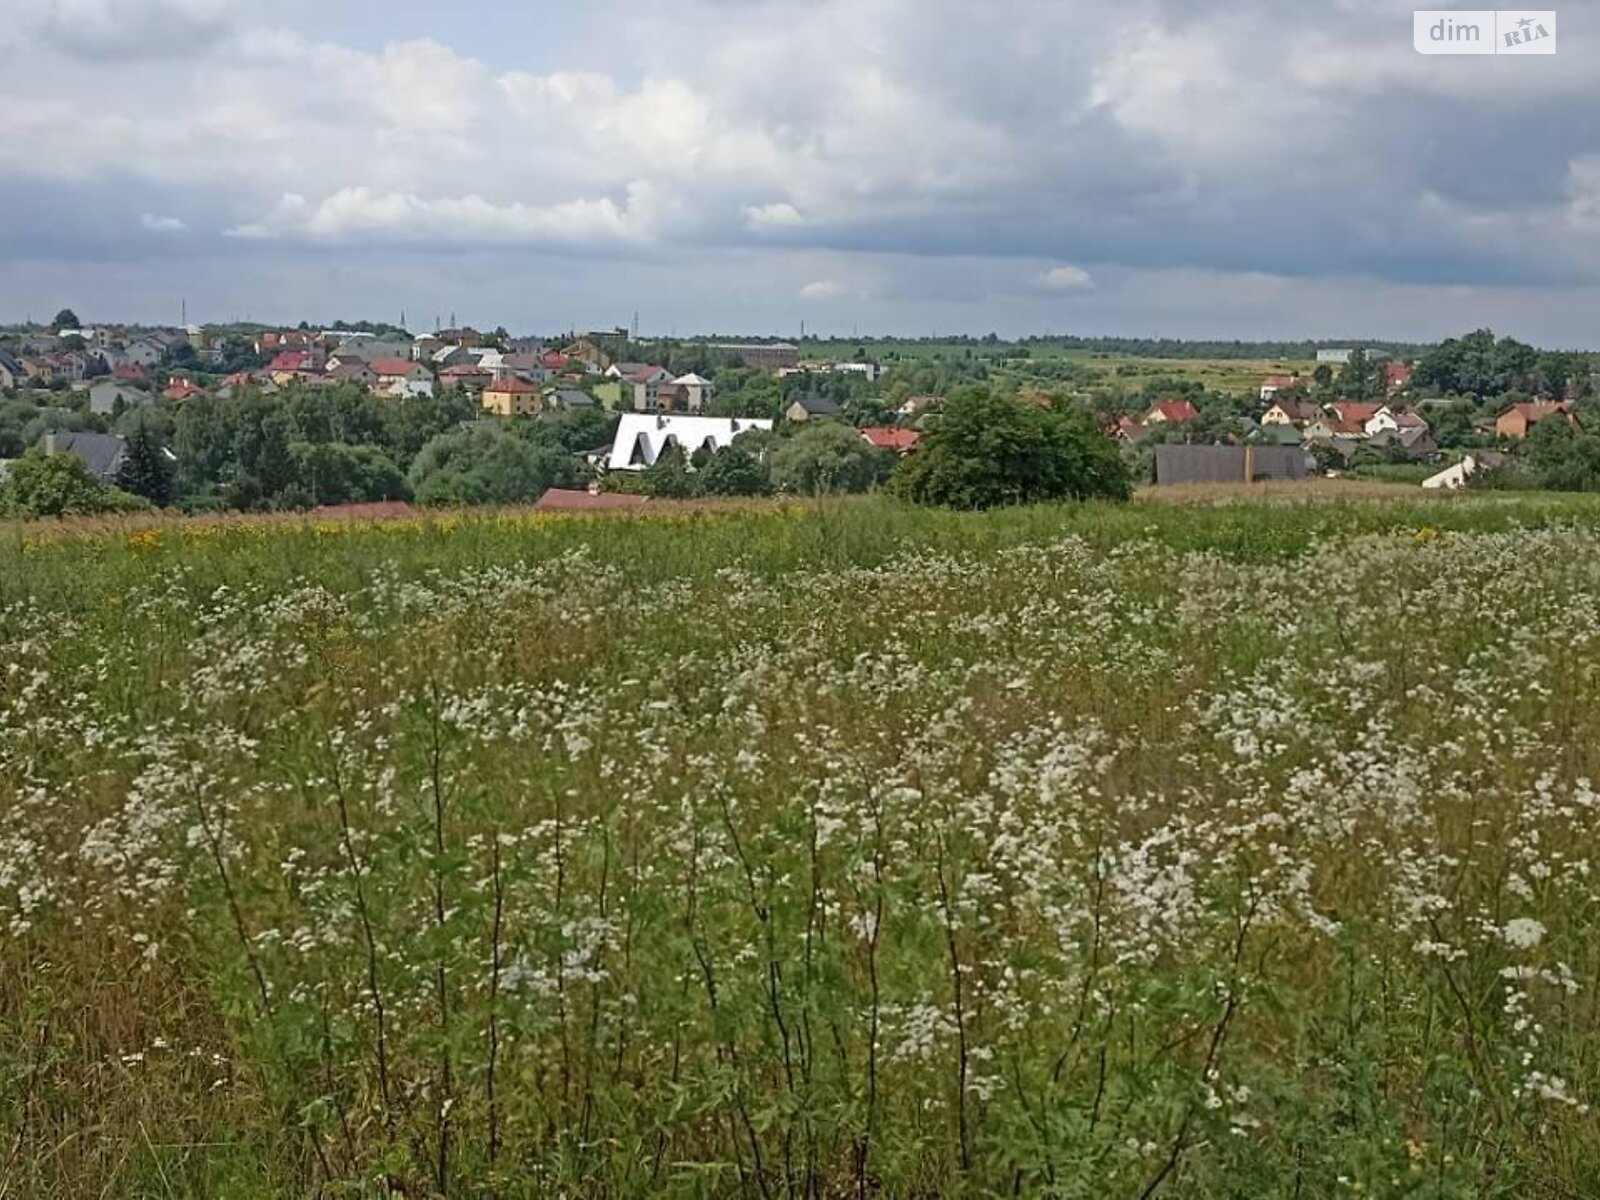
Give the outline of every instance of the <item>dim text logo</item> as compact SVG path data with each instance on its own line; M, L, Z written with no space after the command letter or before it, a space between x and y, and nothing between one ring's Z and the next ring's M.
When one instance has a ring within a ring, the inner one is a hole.
M1416 10L1414 14L1414 47L1421 54L1486 55L1556 54L1556 11L1549 10Z

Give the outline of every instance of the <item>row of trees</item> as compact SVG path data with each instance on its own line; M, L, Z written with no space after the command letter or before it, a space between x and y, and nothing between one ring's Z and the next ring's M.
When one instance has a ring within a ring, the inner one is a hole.
M1021 401L1003 389L970 386L951 394L914 454L902 458L870 446L853 427L840 422L811 423L790 436L751 430L717 453L701 452L688 461L676 451L664 456L643 477L644 490L660 497L767 495L775 491L799 495L864 492L886 484L890 492L914 503L972 510L1057 500L1126 500L1131 493L1131 476L1120 454L1082 409L1062 402L1045 406Z

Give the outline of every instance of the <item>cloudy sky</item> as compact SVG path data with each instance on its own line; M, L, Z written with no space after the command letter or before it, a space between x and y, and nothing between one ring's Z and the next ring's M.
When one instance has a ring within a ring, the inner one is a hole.
M1561 8L1556 57L1422 57L1412 50L1411 9L1388 0L748 0L451 0L274 0L0 0L0 322L72 306L87 320L176 320L184 299L192 320L407 319L417 328L439 316L524 332L640 322L646 332L840 333L1065 332L1247 337L1440 336L1485 324L1549 345L1600 347L1600 0Z

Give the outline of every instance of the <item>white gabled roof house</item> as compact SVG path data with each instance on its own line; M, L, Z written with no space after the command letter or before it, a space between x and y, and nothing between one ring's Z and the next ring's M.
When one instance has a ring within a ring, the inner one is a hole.
M771 431L773 424L770 420L717 418L642 413L622 415L607 463L608 469L620 471L640 471L652 466L669 447L675 445L690 457L704 448L714 452L732 444L736 436L754 429Z

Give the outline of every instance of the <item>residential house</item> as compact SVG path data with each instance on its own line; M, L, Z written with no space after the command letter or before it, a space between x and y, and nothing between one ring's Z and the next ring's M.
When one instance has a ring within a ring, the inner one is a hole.
M482 388L480 404L483 410L504 417L518 415L537 416L541 413L543 405L543 394L538 386L512 376L499 379L493 379Z
M805 422L815 418L831 417L837 414L839 410L838 404L829 398L818 396L807 396L795 400L785 410L785 418L792 422Z
M664 368L646 365L620 379L625 391L631 385L633 409L637 412L651 412L659 410L662 406L661 393L663 388L671 384L672 376ZM675 394L668 399L676 399Z
M477 356L473 355L468 348L459 345L447 344L442 346L431 355L430 361L435 368L441 370L454 367L469 365L476 368L478 364Z
M1151 435L1151 429L1130 415L1122 414L1107 433L1112 439L1135 444L1143 441Z
M1384 365L1384 383L1386 394L1392 395L1409 387L1413 379L1414 369L1411 365L1399 362L1391 362Z
M196 386L190 381L181 377L174 377L169 381L169 385L162 393L162 398L170 402L182 402L204 394L202 389Z
M395 356L372 360L367 364L376 378L375 387L379 390L398 395L417 395L432 396L434 389L433 373L424 365L408 358Z
M1298 428L1314 422L1320 415L1320 411L1313 403L1303 400L1286 399L1275 400L1262 416L1260 422L1264 426L1273 426Z
M432 335L418 335L413 341L410 353L411 357L419 361L430 361L437 352L445 347L445 343L439 338Z
M505 352L509 355L528 355L536 358L545 349L542 339L530 336L506 339Z
M46 455L73 454L82 460L89 473L101 482L107 484L115 483L126 455L126 444L123 438L112 435L84 432L68 432L49 430L42 434L37 444Z
M1423 481L1422 487L1429 490L1458 490L1467 486L1471 478L1481 470L1492 470L1504 464L1507 456L1491 451L1484 451L1467 455L1460 461Z
M1338 421L1358 424L1363 426L1386 406L1377 403L1350 401L1335 401L1325 407Z
M1367 436L1363 424L1352 420L1346 421L1330 414L1320 417L1305 426L1302 431L1305 441L1327 441L1337 438L1343 439L1364 440Z
M165 353L165 347L156 341L147 337L130 343L122 350L121 355L124 364L146 368L154 367L162 361Z
M895 412L903 419L914 419L930 409L938 406L942 401L942 397L930 395L914 395L908 397Z
M1568 402L1540 402L1515 404L1496 418L1494 432L1499 437L1510 440L1521 440L1527 437L1535 425L1545 420L1558 417L1577 427L1577 420Z
M15 389L23 386L27 379L27 375L20 361L8 352L0 350L0 389Z
M868 427L861 430L861 435L868 443L876 448L895 452L902 455L910 453L915 450L923 434L915 430L896 427Z
M353 355L370 362L382 358L397 358L406 359L412 357L412 344L391 339L371 338L340 348L341 355Z
M1388 406L1381 406L1363 423L1363 427L1368 436L1372 437L1385 432L1397 432L1400 428L1397 416Z
M120 383L143 385L149 383L149 373L144 366L128 362L124 362L114 368L112 374L113 379Z
M731 445L740 434L757 429L771 431L773 423L769 420L753 420L655 414L624 414L620 420L607 461L608 469L622 471L642 471L655 464L662 454L675 447L691 458L701 450L717 451Z
M551 374L542 364L538 353L520 352L506 352L500 357L499 374L514 374L531 382L543 384L549 381Z
M1286 375L1272 375L1266 378L1262 384L1259 392L1260 400L1264 402L1271 401L1279 391L1284 391L1302 386L1302 380L1298 373L1293 373Z
M567 387L553 387L543 390L545 408L560 411L574 411L598 408L598 403L594 397L579 389Z
M368 363L358 358L341 356L336 359L330 357L327 373L327 377L338 383L354 383L363 387L372 388L378 385L379 377Z
M672 381L674 386L683 389L686 410L691 413L698 413L714 396L715 386L712 381L692 372L678 377Z
M1402 451L1410 458L1429 461L1438 455L1439 449L1428 429L1411 427L1403 429L1383 430L1368 439L1367 445L1376 450L1387 450L1396 449Z
M70 384L80 383L88 377L96 362L86 352L70 351L51 356L52 376L55 381L64 381Z
M1165 424L1181 425L1195 422L1200 419L1200 413L1188 399L1168 399L1156 403L1144 417L1144 425L1151 426Z
M449 367L439 372L439 382L446 390L459 390L475 395L494 381L492 374L473 364Z
M1304 444L1304 435L1300 429L1292 425L1261 425L1246 431L1245 441L1260 445L1297 446Z
M102 381L88 388L89 411L96 415L108 416L116 414L119 410L149 403L152 399L149 393L111 381Z
M56 365L54 356L36 356L24 355L19 361L27 380L31 385L46 387L53 383L56 377Z
M258 355L277 354L284 351L302 351L320 347L318 335L310 331L298 330L266 332L260 335L253 346Z
M846 362L829 364L826 369L829 373L857 374L862 376L870 383L876 382L882 377L884 370L881 364L875 360L870 360L865 362Z
M603 370L604 377L618 379L626 379L640 372L653 369L650 364L631 362L614 362Z

